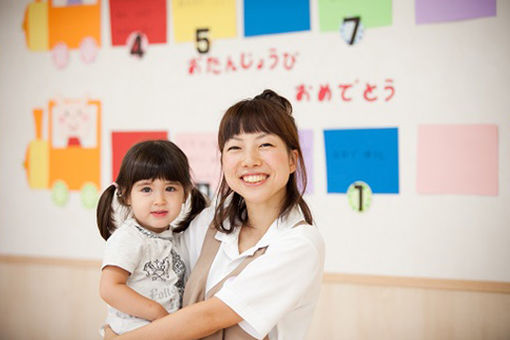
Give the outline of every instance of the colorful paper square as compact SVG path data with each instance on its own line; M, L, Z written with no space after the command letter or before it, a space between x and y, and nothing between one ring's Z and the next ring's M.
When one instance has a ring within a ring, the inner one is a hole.
M472 124L474 125L422 125L418 127L417 174L417 191L423 194L498 195L498 127L494 125Z
M307 0L282 0L278 1L264 0L244 0L244 33L246 37L253 36L301 31L306 31L310 30L310 2Z
M305 193L310 194L314 193L314 168L313 157L314 151L313 134L313 130L299 130L299 136L300 144L306 171L307 177L307 185ZM300 181L298 181L298 185L300 185ZM298 187L301 189L301 186Z
M208 39L229 38L236 37L237 32L236 25L236 0L199 0L197 1L172 1L172 11L173 17L174 37L176 42L185 42L196 41L196 33L197 29L209 29L209 34Z
M149 43L167 43L167 13L166 0L146 0L142 1L136 0L110 0L110 22L112 46L122 46L126 45L127 40L131 33L139 32L145 35Z
M360 17L363 28L370 28L375 27L388 26L392 24L392 0L319 0L318 4L319 14L319 24L321 32L332 31L339 31L341 24L345 18L354 17Z
M208 194L211 198L219 184L221 177L221 171L220 156L217 144L217 134L214 132L204 132L202 133L181 133L175 135L175 142L183 151L187 155L192 172L194 180L203 193Z
M121 132L112 132L112 182L116 179L121 166L122 160L129 149L134 145L140 142L150 140L168 140L168 131L123 131Z
M472 19L483 17L487 17L496 16L496 0L450 0L446 1L440 0L415 0L415 15L417 24L422 24L438 22L445 22Z
M350 185L357 181L362 181L368 184L374 194L399 194L399 168L398 145L398 128L376 128L372 129L352 129L324 130L327 176L327 193L345 193Z

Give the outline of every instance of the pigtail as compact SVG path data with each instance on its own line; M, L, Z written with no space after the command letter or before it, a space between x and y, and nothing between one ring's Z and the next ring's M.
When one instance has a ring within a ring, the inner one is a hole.
M189 211L183 219L179 222L177 224L173 230L176 232L181 232L187 229L192 220L208 205L208 201L205 197L197 188L193 186L191 191L189 201L190 199L190 207Z
M102 236L106 241L116 228L113 216L112 202L114 198L116 188L114 184L113 184L106 188L100 197L99 201L96 214L97 218L97 223L99 231Z

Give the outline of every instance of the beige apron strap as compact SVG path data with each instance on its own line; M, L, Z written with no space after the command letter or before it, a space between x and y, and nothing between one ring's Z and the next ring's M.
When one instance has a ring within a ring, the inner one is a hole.
M183 296L183 307L197 302L205 300L205 290L207 278L213 261L219 248L221 243L214 238L217 231L211 223L207 231L202 247L200 255L194 268L186 284Z
M208 291L205 297L207 299L213 296L222 288L225 281L232 277L239 275L245 267L258 257L264 254L267 248L268 247L262 247L264 248L260 248L251 256L246 257L233 271L226 276L219 282Z

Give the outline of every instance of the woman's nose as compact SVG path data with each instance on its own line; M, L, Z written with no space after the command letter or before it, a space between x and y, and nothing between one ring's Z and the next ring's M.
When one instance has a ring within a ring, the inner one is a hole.
M261 164L261 160L260 155L257 149L247 149L244 154L243 162L243 166L250 167L257 166Z

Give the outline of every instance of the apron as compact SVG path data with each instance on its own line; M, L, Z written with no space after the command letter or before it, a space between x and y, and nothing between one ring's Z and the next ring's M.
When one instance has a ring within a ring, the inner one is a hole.
M258 249L253 255L247 257L229 274L213 287L205 295L206 284L209 271L219 249L221 242L214 238L217 231L211 224L207 231L200 255L186 285L183 297L183 307L198 302L203 301L213 296L221 289L225 281L230 278L236 276L252 261L265 253L267 247ZM220 330L215 333L201 339L204 340L251 340L256 339L247 333L237 324L236 325ZM264 340L269 340L267 334Z

